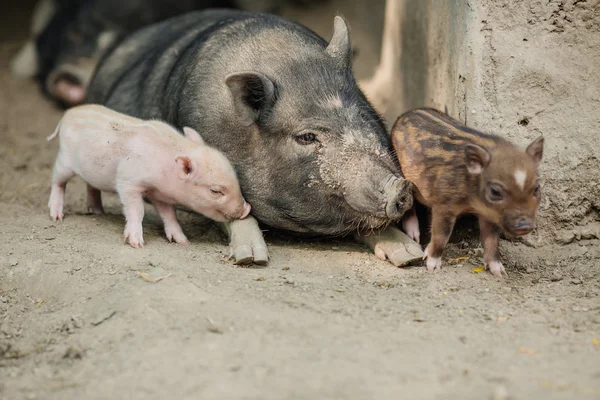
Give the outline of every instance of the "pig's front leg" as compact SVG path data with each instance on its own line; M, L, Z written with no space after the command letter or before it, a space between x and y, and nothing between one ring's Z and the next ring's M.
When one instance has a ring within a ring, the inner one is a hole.
M484 218L480 217L479 219L480 235L484 250L484 262L486 266L494 276L500 277L507 274L504 267L500 261L499 256L499 241L500 231L499 227Z
M174 241L179 244L188 245L190 244L181 227L178 222L175 210L173 206L153 199L151 199L152 203L157 211L163 222L164 226L164 230L167 238L170 242Z
M142 222L144 214L144 205L142 193L140 190L132 189L117 190L123 207L123 212L126 219L126 224L124 232L124 240L129 243L131 247L138 248L142 248L144 243L143 238Z
M424 260L427 258L426 267L429 272L439 268L441 269L441 258L443 250L447 243L453 230L456 219L455 215L442 212L433 208L432 212L431 239L425 250Z
M356 235L357 240L366 243L374 252L377 257L383 260L389 260L394 266L398 267L406 265L412 262L423 258L423 252L418 244L403 232L394 226L390 226L381 231L365 234L360 234Z
M267 247L257 221L252 216L248 216L244 219L220 224L228 235L230 240L230 258L234 259L236 264L248 264L253 263L263 265L268 262L268 252Z

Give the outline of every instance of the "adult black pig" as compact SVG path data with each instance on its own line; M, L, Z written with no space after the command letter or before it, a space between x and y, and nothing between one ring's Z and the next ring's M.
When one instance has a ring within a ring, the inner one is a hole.
M382 121L357 86L351 70L349 31L343 19L336 16L333 36L329 44L308 28L274 15L227 10L215 10L185 14L142 29L125 39L102 60L90 85L88 102L101 104L139 118L161 118L179 127L190 126L199 131L207 143L223 151L235 166L244 195L252 206L253 216L266 225L296 233L315 235L341 235L353 232L371 232L399 219L412 204L412 185L403 179L390 151L390 141ZM233 255L238 263L248 262L265 263L268 258L266 247L255 219L249 218L227 225ZM406 238L397 228L388 227L384 236L372 235L366 239L381 259L387 257L397 266L422 255L419 247L406 250Z

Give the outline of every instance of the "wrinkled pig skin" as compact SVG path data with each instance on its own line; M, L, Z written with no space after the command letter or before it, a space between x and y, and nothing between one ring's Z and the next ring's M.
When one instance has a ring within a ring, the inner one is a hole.
M390 141L383 122L358 88L351 70L351 55L348 29L342 18L336 16L333 36L329 44L306 27L273 15L224 10L189 13L142 29L125 39L102 60L90 85L89 100L142 119L159 118L179 127L189 126L201 132L207 143L223 151L235 166L244 195L253 207L252 215L265 225L299 234L333 236L379 229L400 218L412 205L412 185L401 177L399 168L390 150ZM232 233L233 225L227 229L231 237L240 237ZM249 247L264 247L262 242Z
M129 117L98 105L87 105L72 108L66 112L49 140L59 137L59 150L53 170L51 193L48 205L52 221L63 220L64 191L68 181L77 174L88 184L88 207L91 212L104 214L100 191L118 192L126 219L124 238L132 247L143 247L142 222L144 211L144 197L153 204L164 223L165 234L169 240L184 244L189 244L178 222L173 204L181 204L216 221L228 221L245 218L250 212L250 206L243 197L233 166L221 152L206 145L198 133L189 127L183 127L184 136L168 124L157 120L145 121Z

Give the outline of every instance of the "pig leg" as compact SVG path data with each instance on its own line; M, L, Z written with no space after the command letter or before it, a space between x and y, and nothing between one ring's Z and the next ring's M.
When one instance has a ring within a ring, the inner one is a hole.
M156 200L151 200L162 220L164 225L164 230L167 238L170 242L174 241L179 244L188 245L190 244L187 238L183 232L181 227L178 222L175 210L173 206Z
M403 216L402 221L402 226L403 230L410 238L414 240L418 243L420 243L420 234L419 223L418 218L416 212L416 208L413 204L413 207Z
M426 265L427 271L433 271L438 268L441 269L441 258L443 250L447 243L453 230L456 219L456 215L441 212L435 209L432 209L431 242L426 246L424 259L427 259Z
M50 211L51 220L55 221L59 220L62 221L64 217L63 209L64 205L64 195L67 183L75 174L71 169L65 166L59 154L54 166L52 180L51 192L48 204Z
M102 203L100 190L99 190L88 184L87 187L87 191L88 195L87 202L88 211L98 215L102 215L105 214Z
M126 224L124 232L124 240L129 243L131 247L138 248L142 248L144 243L143 238L142 222L144 214L144 206L143 197L141 191L133 189L126 189L124 190L118 190L120 199L123 206L123 210L126 220Z
M253 263L263 265L268 262L268 250L261 231L256 220L252 216L248 216L242 220L236 220L221 224L223 228L227 233L230 239L230 258L234 259L236 264L248 264Z
M484 249L484 261L485 265L493 275L500 277L507 274L502 264L499 259L499 241L500 231L499 227L484 218L480 217L479 220L480 234Z
M423 252L420 246L399 229L393 226L390 226L381 231L368 234L357 235L357 239L361 242L366 243L374 252L376 256L382 260L389 260L394 266L399 267L409 264L409 263L423 258Z

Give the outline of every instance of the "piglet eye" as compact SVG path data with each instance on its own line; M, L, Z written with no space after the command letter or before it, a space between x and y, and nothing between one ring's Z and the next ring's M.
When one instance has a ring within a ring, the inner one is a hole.
M489 196L491 201L497 202L502 201L504 197L502 191L498 187L494 186L490 186L489 191Z
M224 193L220 190L212 188L210 190L212 194L219 196L224 196Z
M318 141L317 140L316 134L312 133L313 132L309 132L307 133L302 134L295 136L295 138L296 142L302 145L309 145L314 143Z

